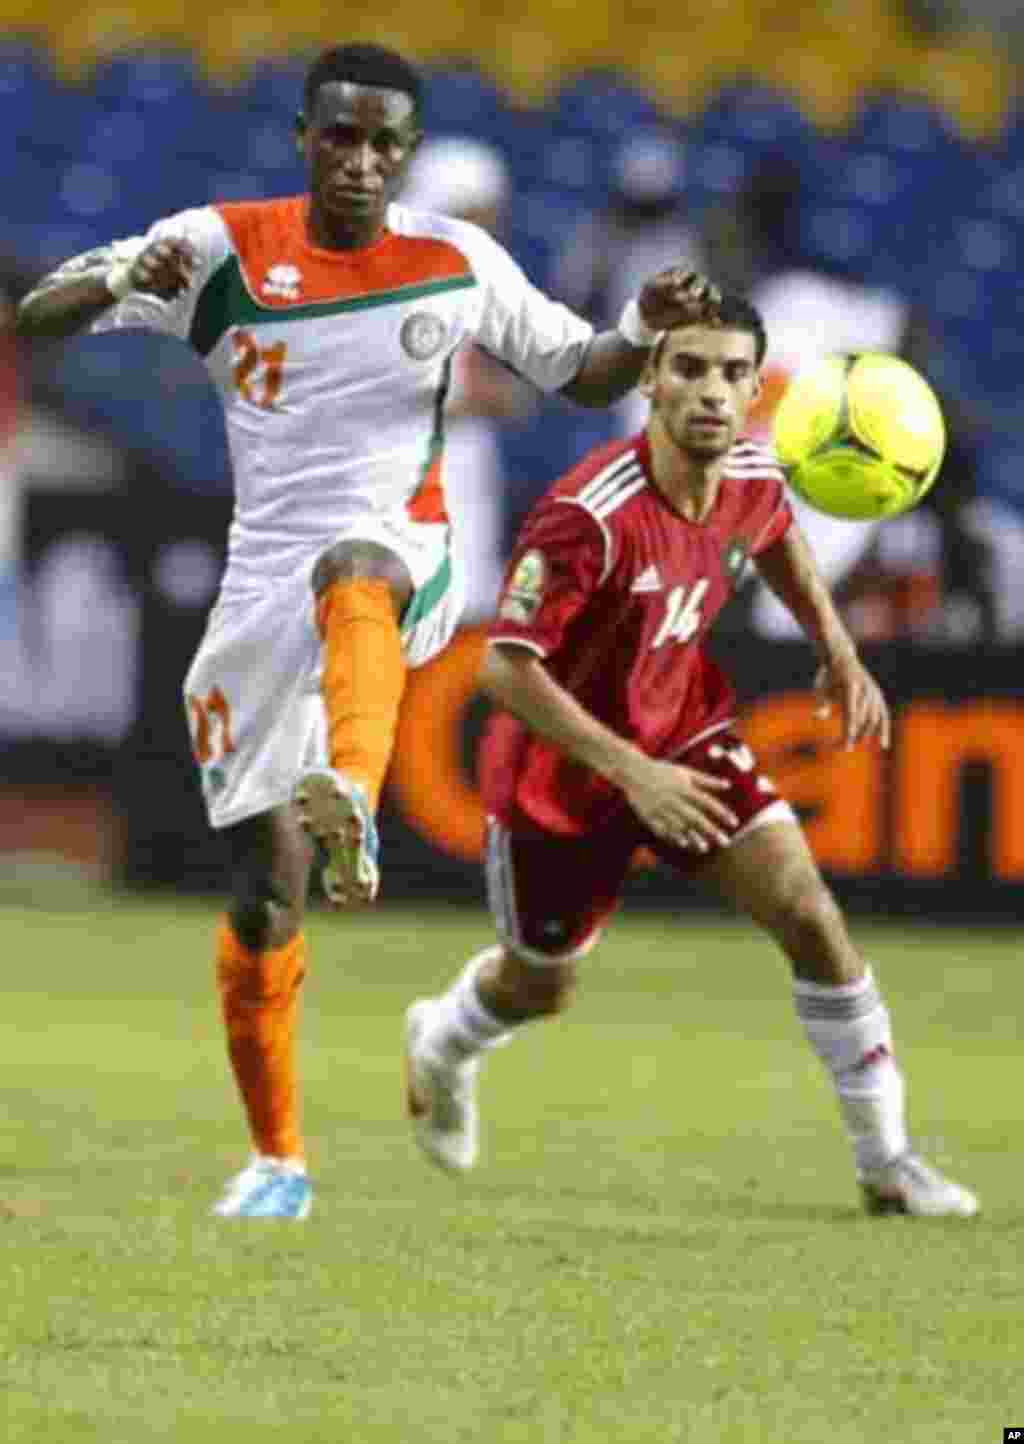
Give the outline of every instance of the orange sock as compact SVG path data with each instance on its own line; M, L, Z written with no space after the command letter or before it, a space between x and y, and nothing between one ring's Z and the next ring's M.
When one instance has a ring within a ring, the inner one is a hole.
M244 1103L255 1148L262 1154L283 1158L304 1158L304 1146L298 1118L298 1085L295 1061L295 1038L300 986L305 974L305 944L301 933L283 947L253 953L240 942L228 920L222 921L217 940L217 974L232 1069Z
M407 670L389 584L382 579L363 578L333 582L318 601L317 618L323 644L322 690L327 714L330 766L365 785L375 810L391 756Z

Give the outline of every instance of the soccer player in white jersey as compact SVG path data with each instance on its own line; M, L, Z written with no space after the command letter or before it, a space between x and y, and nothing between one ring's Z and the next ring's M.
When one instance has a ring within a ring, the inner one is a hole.
M25 335L63 337L82 330L142 326L179 336L202 354L223 401L236 485L236 503L223 586L185 683L186 706L211 824L226 831L234 867L233 897L218 938L217 972L231 1063L247 1114L255 1154L215 1207L221 1215L306 1217L312 1200L299 1121L294 1034L305 956L302 921L311 861L308 834L325 849L324 890L339 906L371 901L378 889L376 810L408 667L423 663L445 645L457 622L461 587L458 556L452 555L443 486L444 403L453 352L471 339L536 385L592 407L610 404L636 384L656 333L700 312L715 288L679 267L648 280L613 330L595 335L589 324L535 289L503 249L475 226L393 203L420 137L421 79L399 55L374 45L347 45L323 52L307 74L296 139L308 167L308 194L278 200L205 206L158 221L147 234L71 259L22 301L17 324Z

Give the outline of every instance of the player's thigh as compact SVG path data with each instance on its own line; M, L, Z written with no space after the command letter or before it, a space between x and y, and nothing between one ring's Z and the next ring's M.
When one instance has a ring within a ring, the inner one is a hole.
M447 646L459 622L465 595L465 576L460 557L452 544L452 529L446 522L417 522L401 511L368 518L357 518L334 538L331 549L334 553L355 549L359 555L389 556L411 588L401 613L400 626L404 656L409 666L418 668ZM314 568L313 584L315 588L317 572Z
M229 852L231 879L231 917L236 930L245 945L255 949L283 945L298 931L304 914L313 855L311 846L290 805L284 805L225 828L223 834Z
M731 903L763 926L772 927L795 897L813 892L824 885L803 831L797 819L769 823L746 832L708 861L698 874L702 883L713 888Z
M514 835L493 819L489 822L486 849L486 876L488 900L499 939L506 951L528 965L571 964L591 950L617 907L637 840L624 829L610 829L581 839Z
M816 863L800 825L795 821L773 823L750 831L709 862L700 879L716 887L720 894L769 932L788 957L798 976L824 983L844 983L860 976L864 966L849 936L843 916Z

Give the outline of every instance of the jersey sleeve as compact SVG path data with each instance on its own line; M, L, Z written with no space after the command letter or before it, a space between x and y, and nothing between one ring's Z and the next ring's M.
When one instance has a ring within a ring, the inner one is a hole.
M187 240L192 246L198 259L189 288L171 301L133 291L91 323L90 331L98 333L127 328L139 328L187 339L198 299L210 278L228 254L230 244L223 222L212 208L205 207L179 213L156 222L145 235L123 239L64 263L48 280L54 282L93 271L104 275L114 262L132 259L154 240L165 238Z
M508 567L495 619L489 631L490 641L521 644L543 658L558 650L571 623L577 618L599 586L606 572L606 540L597 521L581 506L550 497L541 503L521 532Z
M485 348L544 392L556 391L575 378L594 333L591 324L535 287L510 255L488 235L474 227L466 226L466 246L482 289L482 300L475 338Z
M769 500L767 517L751 548L751 555L756 556L778 542L786 534L794 519L792 509L788 500L785 487L782 482L777 481L772 483L774 495Z

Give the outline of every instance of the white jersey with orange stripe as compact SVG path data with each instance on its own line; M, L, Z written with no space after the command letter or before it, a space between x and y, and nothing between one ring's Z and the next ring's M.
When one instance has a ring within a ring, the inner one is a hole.
M113 257L129 257L157 237L185 238L196 251L197 265L189 289L171 303L132 292L93 324L96 331L138 326L181 337L202 355L223 403L237 495L223 592L244 595L303 565L353 520L399 514L424 522L445 520L443 484L444 406L453 352L471 338L544 391L558 390L576 375L593 332L590 324L534 287L513 260L488 234L466 222L391 205L382 237L367 249L331 251L311 245L306 230L307 197L300 196L262 202L223 204L186 211L157 222L148 233L68 262L57 275L109 266Z

